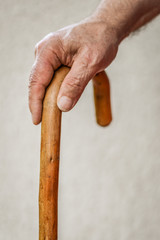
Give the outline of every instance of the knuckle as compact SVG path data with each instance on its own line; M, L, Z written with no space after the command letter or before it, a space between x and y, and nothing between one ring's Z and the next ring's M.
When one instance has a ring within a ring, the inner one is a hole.
M59 39L59 33L57 32L51 32L45 36L43 40L44 43L48 45L49 44L54 42L55 44Z
M51 32L47 34L43 39L43 41L49 41L55 36L55 32Z
M33 77L31 76L28 86L28 98L30 103L31 103L36 100L39 99L41 99L41 95L43 91L44 87L44 86L37 81L34 76L33 74Z
M39 42L35 45L35 55L39 54L39 53L43 46L43 42L41 41Z
M74 77L76 78L69 80L71 81L67 83L67 84L71 91L73 90L74 91L78 92L82 90L82 82L78 77Z
M94 66L98 64L100 58L98 49L96 48L94 48L94 51L90 49L88 49L87 59L88 61L88 65L90 66Z
M40 42L36 43L35 48L36 51L38 49L40 45L39 43Z
M39 54L39 53L43 47L47 44L48 46L48 44L51 40L52 36L53 38L53 33L50 33L46 35L43 39L36 43L35 48L35 55Z
M89 72L93 75L98 71L99 71L100 68L103 67L104 63L104 59L102 54L99 50L96 50L92 51L91 53L91 50L84 61L86 62L86 70L87 68Z
M91 47L87 46L85 46L81 54L81 61L83 65L83 67L89 68L88 67L92 66L95 60L95 52Z
M35 85L37 81L35 79L34 74L31 73L29 79L29 83L28 86L30 90L34 84Z
M30 91L33 85L34 87L37 83L37 75L35 71L34 66L33 69L31 71L29 78L29 82L28 87Z

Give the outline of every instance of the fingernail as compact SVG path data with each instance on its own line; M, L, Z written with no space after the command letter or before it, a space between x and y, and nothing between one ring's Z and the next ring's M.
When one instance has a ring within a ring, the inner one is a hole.
M57 104L60 109L60 110L65 111L69 111L71 108L73 103L71 98L64 96L62 96L58 101L58 103Z
M34 125L37 125L38 124L37 121L33 115L32 116L32 121Z

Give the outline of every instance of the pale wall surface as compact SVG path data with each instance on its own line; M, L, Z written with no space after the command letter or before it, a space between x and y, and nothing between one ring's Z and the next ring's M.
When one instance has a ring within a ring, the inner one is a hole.
M156 240L160 239L160 173L160 55L160 18L158 18L135 36L124 41L114 62L108 69L111 82L113 121L110 127L104 129L97 126L94 117L92 85L89 84L77 106L71 112L63 114L61 152L60 183L59 212L59 240ZM40 126L36 127L32 125L27 104L27 95L28 77L34 57L34 45L46 34L64 26L78 21L89 15L97 5L98 0L91 1L83 0L79 1L71 0L48 0L44 1L32 0L1 0L0 7L0 99L0 109L1 113L0 120L0 240L19 240L38 239L38 193L40 138Z

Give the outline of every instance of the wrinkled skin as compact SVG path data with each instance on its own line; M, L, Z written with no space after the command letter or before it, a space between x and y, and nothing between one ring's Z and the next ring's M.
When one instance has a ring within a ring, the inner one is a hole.
M46 88L49 84L53 76L55 70L63 64L72 68L65 78L61 86L57 100L58 107L63 111L68 111L73 108L80 97L87 84L93 77L97 73L103 70L112 62L116 55L118 48L118 42L115 30L102 21L93 19L95 18L89 18L77 24L72 25L49 34L36 45L35 50L36 59L31 71L29 87L29 105L32 116L33 123L38 125L41 121L42 103Z

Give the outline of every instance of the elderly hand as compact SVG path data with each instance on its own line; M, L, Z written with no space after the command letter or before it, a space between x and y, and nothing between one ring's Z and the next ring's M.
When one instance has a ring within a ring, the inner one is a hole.
M58 31L49 34L36 45L35 51L36 59L31 71L29 89L29 105L34 125L35 124L39 124L41 120L42 108L42 102L45 94L45 90L52 78L55 70L63 64L72 68L65 78L60 89L57 101L58 107L63 111L69 111L76 104L88 82L92 79L95 74L105 69L112 61L116 55L118 47L118 41L115 30L104 22L93 17L91 17L77 24L69 26Z
M45 93L45 89L49 84L53 76L55 70L63 64L72 68L65 78L60 89L57 101L58 107L63 111L69 111L77 102L89 80L92 79L95 74L105 69L112 61L116 55L119 43L132 32L151 20L160 13L160 0L124 0L120 1L114 0L102 0L95 12L92 16L77 24L69 26L56 32L49 34L37 44L35 49L36 59L31 72L29 88L29 105L32 115L33 123L36 124L40 123L42 111L42 103Z

